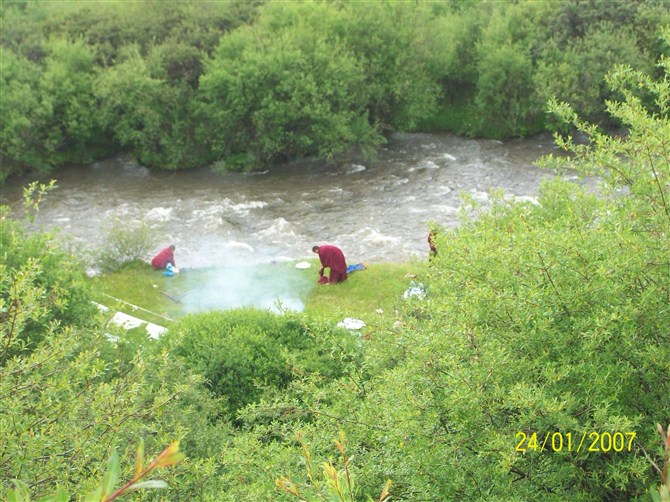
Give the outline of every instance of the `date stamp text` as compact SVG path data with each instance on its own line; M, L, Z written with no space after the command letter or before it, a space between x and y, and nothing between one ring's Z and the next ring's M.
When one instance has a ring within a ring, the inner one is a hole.
M516 452L524 453L528 451L537 452L595 452L599 453L620 452L633 452L633 444L636 436L636 432L611 432L607 431L601 432L594 431L575 434L571 432L548 432L544 434L535 432L529 433L519 431L516 435Z

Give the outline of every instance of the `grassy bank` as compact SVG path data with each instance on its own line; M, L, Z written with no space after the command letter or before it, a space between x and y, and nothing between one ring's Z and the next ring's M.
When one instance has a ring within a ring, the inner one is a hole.
M253 305L262 308L281 308L298 309L302 307L308 316L328 320L340 320L346 317L358 318L369 322L384 313L392 310L413 281L420 281L428 265L424 262L369 264L365 270L352 273L346 282L336 285L316 286L318 262L312 261L309 269L296 269L295 263L269 264L224 269L210 268L188 270L169 278L144 263L133 263L116 272L95 277L91 280L95 300L115 310L167 327L171 321L191 313Z

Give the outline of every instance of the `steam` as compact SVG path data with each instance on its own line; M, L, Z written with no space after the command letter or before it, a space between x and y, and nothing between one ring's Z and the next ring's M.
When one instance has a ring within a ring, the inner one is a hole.
M296 269L289 263L271 263L267 264L244 265L240 264L228 266L188 271L184 274L191 274L198 279L188 281L188 290L181 294L180 300L186 312L192 313L213 310L222 310L249 306L276 311L289 310L300 311L304 309L304 300L315 283L315 272L311 270L304 271Z

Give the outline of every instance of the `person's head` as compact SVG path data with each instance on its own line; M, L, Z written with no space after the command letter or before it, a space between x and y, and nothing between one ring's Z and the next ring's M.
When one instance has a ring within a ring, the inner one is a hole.
M318 254L319 250L319 246L316 245L312 247L312 250L313 252Z
M175 245L173 244L168 247L173 251L176 249Z

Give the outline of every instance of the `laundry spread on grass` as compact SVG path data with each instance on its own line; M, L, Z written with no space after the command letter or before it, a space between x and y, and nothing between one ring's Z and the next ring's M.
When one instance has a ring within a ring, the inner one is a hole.
M365 322L361 320L353 318L346 318L337 324L338 327L343 327L350 330L359 330L367 325Z
M353 264L348 266L345 273L350 274L356 271L365 270L366 268L364 264L365 263L356 263L358 264Z
M404 293L403 295L403 299L416 298L424 300L427 294L427 289L425 285L421 283L415 281L411 281L410 286Z

